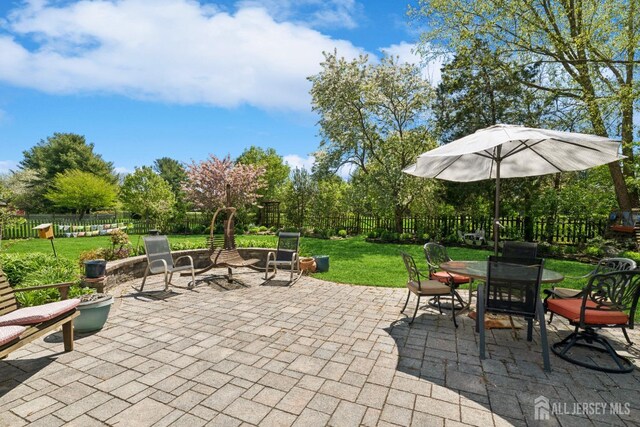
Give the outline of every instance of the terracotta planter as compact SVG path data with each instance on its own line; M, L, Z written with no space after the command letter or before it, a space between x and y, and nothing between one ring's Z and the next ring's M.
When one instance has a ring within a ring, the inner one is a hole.
M300 268L302 272L312 273L316 271L316 262L314 258L310 257L303 257L301 258L300 259Z

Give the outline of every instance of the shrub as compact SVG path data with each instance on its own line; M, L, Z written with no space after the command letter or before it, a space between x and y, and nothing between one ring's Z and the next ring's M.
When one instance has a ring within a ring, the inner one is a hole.
M602 249L596 246L588 246L585 250L585 254L589 256L596 257L600 257L602 254Z
M67 259L56 259L53 255L35 252L26 254L8 254L6 253L0 254L0 264L9 282L13 286L19 285L24 282L27 275L41 268L46 265L67 262Z
M338 236L344 238L348 237L347 236L347 231L343 229L342 229L338 231Z
M264 232L268 231L268 228L265 226L260 226L259 228L259 232Z
M241 247L246 248L246 247L257 248L273 248L273 243L271 242L260 240L248 239L244 239L241 241L235 243L237 243L237 247Z
M98 259L105 259L106 253L108 250L104 248L97 248L81 252L79 259L79 266L84 269L84 262L86 261Z
M404 233L400 234L400 239L401 241L405 241L412 240L413 236L411 233Z
M620 254L620 257L628 258L633 260L640 264L640 252L630 251L625 251Z
M375 231L370 231L367 235L368 238L373 239L377 238L378 237L378 233Z
M65 282L79 281L79 270L73 261L65 258L56 258L51 255L39 253L31 253L29 254L0 254L0 262L10 284L17 288ZM39 291L21 292L16 293L16 299L21 306L31 306L59 300L60 296L58 289L44 289Z
M385 242L393 242L398 241L400 236L398 233L385 230L380 235L381 240Z
M251 227L248 229L248 233L251 234L258 234L259 230L259 228L254 226L255 227Z
M198 241L187 241L170 243L170 247L172 251L184 250L199 249L203 249L207 248L207 244L206 240L200 240Z

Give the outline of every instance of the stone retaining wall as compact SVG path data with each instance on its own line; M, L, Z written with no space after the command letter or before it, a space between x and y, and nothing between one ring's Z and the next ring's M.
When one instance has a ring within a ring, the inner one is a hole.
M146 255L141 255L120 260L112 261L107 263L105 280L100 284L90 284L95 287L101 286L107 291L124 282L143 277L147 264ZM196 270L204 268L210 265L209 252L207 249L197 249L193 250L185 250L171 252L175 261L179 256L190 255L193 259ZM260 269L264 269L266 263L267 253L274 250L265 248L239 248L238 251L243 258L247 259L252 258L256 258L260 260L254 267Z

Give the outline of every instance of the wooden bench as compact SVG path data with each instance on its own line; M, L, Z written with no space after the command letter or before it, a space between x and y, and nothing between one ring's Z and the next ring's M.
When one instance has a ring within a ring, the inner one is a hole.
M24 325L25 329L18 337L6 343L0 345L0 360L12 352L58 328L62 325L64 348L65 352L73 351L73 319L81 314L75 307L63 313L44 322ZM13 312L19 309L15 296L15 292L19 292L53 288L59 288L63 300L67 299L68 289L73 283L63 283L14 289L8 282L4 273L0 271L0 317Z

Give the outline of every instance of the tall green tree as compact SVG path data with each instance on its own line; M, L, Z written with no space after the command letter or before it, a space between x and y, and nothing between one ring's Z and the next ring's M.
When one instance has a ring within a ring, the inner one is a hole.
M30 169L12 171L6 178L6 186L11 189L11 199L14 206L27 212L36 212L40 211L44 208L44 204L49 201L43 197L43 189L37 185L41 178L36 170Z
M350 61L338 57L335 52L326 54L319 74L310 77L313 110L320 115L319 125L322 139L318 161L324 163L319 169L336 169L348 164L353 165L358 173L375 179L381 192L388 195L390 200L385 201L387 210L391 206L397 230L402 230L402 216L410 212L410 207L423 187L411 183L419 180L402 173L402 169L415 162L417 155L436 146L427 128L427 119L434 92L422 77L419 68L410 64L398 64L394 58L383 58L379 64L371 64L366 56Z
M638 58L640 43L640 0L606 0L598 1L576 0L568 2L561 0L418 0L418 5L409 12L412 16L423 21L429 29L422 36L423 53L436 49L456 52L464 47L470 47L478 39L483 40L502 57L523 68L535 63L543 67L542 78L535 82L524 82L531 86L577 102L589 119L590 131L602 136L617 135L619 128L622 139L623 152L627 157L622 164L615 162L609 165L618 204L626 211L639 202L636 190L630 193L627 181L634 179L635 156L633 150L634 127L633 114L640 98L640 70Z
M161 226L172 216L175 203L175 198L171 189L171 186L150 167L144 166L136 169L133 173L126 176L120 190L120 199L126 209L139 214L147 221L156 226Z
M185 194L183 188L188 180L185 166L180 162L174 159L167 157L162 157L154 161L153 169L169 184L175 198L176 203L175 207L178 212L182 213L186 212L188 208L188 204L185 199Z
M25 219L21 216L17 214L16 209L12 202L13 194L8 183L10 179L6 176L1 176L0 179L0 249L1 247L4 230L8 227L14 226L25 222Z
M119 187L106 179L87 172L74 169L70 169L62 173L57 174L53 180L51 189L44 196L49 200L57 207L69 209L73 211L79 215L79 219L83 218L84 214L93 209L113 207L117 198L118 188Z
M287 201L285 214L289 222L294 224L298 227L302 227L307 216L310 201L313 195L316 191L316 184L311 175L306 169L296 168L292 171L291 176L286 192L286 197Z
M434 105L435 128L440 140L445 143L498 123L515 123L536 127L546 127L552 124L556 127L567 128L574 123L558 123L558 119L565 116L555 115L558 103L553 95L541 90L532 88L523 82L535 82L540 67L534 65L523 68L507 63L482 40L475 40L471 46L460 46L452 60L443 67L441 81L436 90L436 101ZM510 179L506 181L502 193L502 213L508 215L518 214L524 216L526 235L519 238L533 239L532 214L534 200L544 194L543 190L552 180L548 177ZM486 180L472 183L444 182L444 201L459 213L470 215L490 215L493 209L494 188L495 182Z
M290 171L290 167L284 163L283 158L272 148L264 149L260 147L252 146L243 151L243 152L236 160L237 164L255 165L263 168L265 172L262 176L265 186L258 191L260 201L271 200L280 200L286 184L289 178Z
M113 172L113 164L102 159L100 155L94 152L94 143L87 143L84 136L71 133L54 133L54 135L43 140L33 147L23 152L23 159L19 164L20 169L34 171L32 180L27 184L31 189L36 200L31 203L33 208L41 211L51 209L54 205L43 196L51 189L51 185L56 175L72 169L87 172L103 178L112 183L116 183L116 178Z

